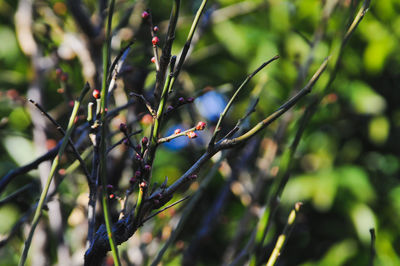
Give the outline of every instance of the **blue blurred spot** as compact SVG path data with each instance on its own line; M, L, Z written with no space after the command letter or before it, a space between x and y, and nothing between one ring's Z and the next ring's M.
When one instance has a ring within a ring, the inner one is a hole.
M214 122L216 122L223 111L227 103L223 95L214 91L211 91L195 99L195 104L200 114L208 120Z

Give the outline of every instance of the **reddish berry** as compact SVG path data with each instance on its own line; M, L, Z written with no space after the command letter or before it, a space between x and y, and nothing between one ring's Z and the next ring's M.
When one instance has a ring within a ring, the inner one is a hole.
M149 17L149 13L147 11L143 11L141 15L142 18L145 19Z
M147 145L148 141L148 138L147 137L143 137L141 141L143 145L143 146Z
M100 97L100 91L97 89L95 89L92 94L95 99L99 99Z
M151 166L147 164L144 166L145 171L150 171L151 170Z
M119 130L122 132L127 132L127 125L125 123L121 123L119 127Z
M206 123L201 121L196 125L196 130L204 130L204 129L206 125Z
M156 32L159 30L158 26L154 26L153 31Z
M152 43L153 45L157 45L159 41L159 38L156 36L152 38Z
M61 77L59 78L64 82L68 81L68 74L66 73L62 73Z
M174 134L178 134L181 133L181 129L176 129L174 132Z
M187 133L187 136L191 139L198 137L197 136L197 134L195 132L191 131Z
M138 178L141 176L141 171L137 170L135 173L135 177Z
M154 57L152 57L151 60L152 63L155 63L156 62L156 58Z
M110 199L112 199L116 196L115 195L111 193L109 196Z
M194 98L192 97L190 97L185 100L189 103L192 103L194 100Z

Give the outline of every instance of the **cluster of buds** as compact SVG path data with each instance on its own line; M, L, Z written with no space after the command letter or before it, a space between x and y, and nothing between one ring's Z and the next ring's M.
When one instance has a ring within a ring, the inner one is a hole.
M56 72L56 74L57 78L58 78L63 82L67 82L69 77L68 74L69 73L63 72L64 71L60 68L57 68L55 72Z

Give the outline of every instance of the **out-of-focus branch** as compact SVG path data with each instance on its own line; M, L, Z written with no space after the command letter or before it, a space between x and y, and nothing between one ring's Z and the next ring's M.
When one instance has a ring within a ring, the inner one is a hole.
M69 10L78 24L82 31L90 38L95 38L97 37L99 33L99 29L95 27L90 19L90 15L87 11L87 9L84 5L81 0L67 0L67 5Z

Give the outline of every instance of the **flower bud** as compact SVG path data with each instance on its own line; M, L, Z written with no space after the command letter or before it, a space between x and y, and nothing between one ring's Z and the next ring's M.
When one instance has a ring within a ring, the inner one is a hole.
M57 68L55 71L57 77L60 78L61 78L61 76L63 72L61 68Z
M152 43L153 45L157 45L159 41L159 38L156 36L155 35L152 39Z
M156 62L156 58L154 56L151 58L151 62L154 63Z
M204 130L204 129L206 125L206 123L201 121L196 125L196 130Z
M174 132L175 135L181 133L181 129L176 129Z
M146 146L148 142L148 138L147 137L143 137L141 141L143 146Z
M143 11L141 15L141 16L143 19L147 19L149 17L149 13L147 11Z
M144 166L145 171L149 171L148 172L151 170L151 166L147 164Z
M147 187L147 185L146 181L142 181L139 186L142 190L143 189Z
M153 29L154 32L157 32L159 30L158 26L154 26Z
M99 99L100 97L100 91L98 89L94 89L94 90L92 94L95 99Z
M187 136L191 139L193 139L197 137L197 134L195 132L191 131L187 133Z
M62 73L60 79L62 80L60 81L67 82L69 77L68 74L69 73Z
M190 97L186 99L187 104L188 103L192 103L194 100L194 98L192 97Z

